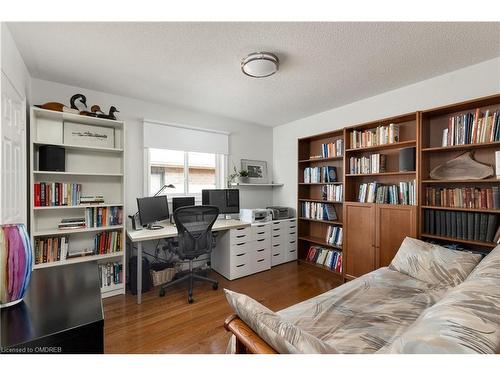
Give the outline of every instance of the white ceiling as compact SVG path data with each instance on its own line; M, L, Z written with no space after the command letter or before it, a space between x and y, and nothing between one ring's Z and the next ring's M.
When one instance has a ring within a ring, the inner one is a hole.
M10 23L9 28L33 77L150 101L175 104L184 107L270 126L275 126L469 65L500 56L500 23L111 23ZM244 56L255 51L269 51L277 54L281 61L280 71L273 76L261 79L249 78L241 73L239 63Z

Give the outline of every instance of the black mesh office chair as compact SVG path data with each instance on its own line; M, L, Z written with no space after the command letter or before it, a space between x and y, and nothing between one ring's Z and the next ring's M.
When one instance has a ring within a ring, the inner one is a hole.
M165 289L166 287L178 284L187 280L189 281L188 299L189 304L193 302L193 281L197 280L211 282L214 290L218 289L218 281L194 273L193 268L193 260L198 257L204 254L210 254L214 243L211 229L219 214L219 209L215 206L185 206L177 209L173 214L178 233L178 239L179 245L177 249L177 253L181 260L189 260L189 273L181 278L176 279L161 286L159 295L161 297L165 296Z

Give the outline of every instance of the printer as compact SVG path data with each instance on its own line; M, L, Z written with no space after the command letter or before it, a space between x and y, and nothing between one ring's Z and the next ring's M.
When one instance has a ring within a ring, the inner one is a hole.
M272 219L272 215L271 210L267 209L263 209L257 208L255 209L240 209L240 220L246 222L253 223L260 222L264 222L271 221Z
M272 216L272 220L279 220L293 218L293 212L291 208L282 206L270 206L272 207L267 207L271 212Z

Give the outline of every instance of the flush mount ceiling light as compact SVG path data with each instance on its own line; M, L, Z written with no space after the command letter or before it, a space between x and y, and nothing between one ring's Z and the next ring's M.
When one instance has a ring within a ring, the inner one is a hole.
M244 74L251 77L260 78L267 77L272 75L278 71L279 67L279 60L277 56L271 53L265 52L258 52L250 54L246 57L242 59L241 64L241 69Z

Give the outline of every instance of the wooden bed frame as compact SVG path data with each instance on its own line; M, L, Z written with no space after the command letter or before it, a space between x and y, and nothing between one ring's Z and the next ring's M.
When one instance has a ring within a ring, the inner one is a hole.
M234 334L236 342L235 349L235 354L280 354L270 346L242 320L235 313L226 319L224 323L225 329L233 334ZM499 347L495 354L500 354L500 347Z

